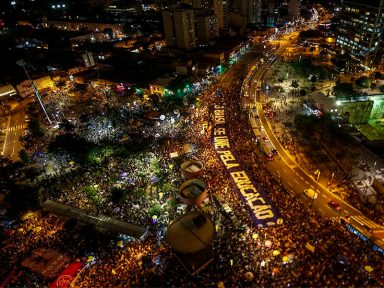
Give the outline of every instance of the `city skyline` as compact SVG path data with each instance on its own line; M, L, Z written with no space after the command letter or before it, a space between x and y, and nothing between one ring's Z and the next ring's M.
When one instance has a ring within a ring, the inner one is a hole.
M272 1L252 0L114 1L110 0L62 1L14 0L0 6L0 234L0 287L90 287L95 288L146 287L383 287L384 253L384 81L382 1Z

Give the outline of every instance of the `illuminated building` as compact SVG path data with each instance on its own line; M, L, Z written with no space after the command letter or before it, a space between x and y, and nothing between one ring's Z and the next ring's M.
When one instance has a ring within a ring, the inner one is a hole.
M343 1L340 15L340 19L336 45L350 52L351 55L361 60L364 65L370 66L376 55L382 35L384 21L383 0L361 0L357 1Z
M247 24L248 23L253 23L253 24L262 22L261 21L261 9L262 5L261 0L243 0L241 4L242 8L241 14L246 17Z
M189 50L196 46L196 40L194 18L194 14L193 10L187 9L169 9L162 12L164 29L165 39L167 46Z
M225 28L227 28L228 24L229 17L228 12L228 1L226 0L214 0L213 6L214 10L214 14L215 14L217 18L218 26L219 30L221 30Z
M211 10L212 6L211 0L192 0L192 5L193 9L201 9L206 12L209 12Z
M196 36L198 40L199 43L205 43L216 37L218 37L219 34L218 29L217 20L215 15L211 14L212 15L200 15L195 17L196 29Z
M289 14L293 21L299 17L300 7L300 0L289 0L288 11L289 9Z

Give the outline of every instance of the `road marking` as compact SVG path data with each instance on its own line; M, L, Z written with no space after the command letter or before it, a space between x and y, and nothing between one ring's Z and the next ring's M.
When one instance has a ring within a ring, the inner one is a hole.
M325 212L324 210L320 208L317 210L323 214L326 214L326 210Z
M288 185L293 187L292 183L288 182L286 182Z
M357 216L352 216L349 218L355 221L361 225L362 224L372 229L379 228L384 228L384 227L378 224L363 216L359 216L361 215Z
M27 127L27 125L25 124L20 124L22 125L18 125L7 128L7 131L13 131L23 129Z
M296 180L298 179L294 179L294 180L297 184L301 184Z

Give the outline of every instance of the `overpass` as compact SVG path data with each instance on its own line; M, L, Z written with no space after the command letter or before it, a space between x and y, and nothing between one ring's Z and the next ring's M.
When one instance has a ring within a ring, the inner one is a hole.
M92 224L99 227L115 232L124 234L136 238L140 238L144 233L146 229L144 227L128 223L108 217L103 215L95 216L87 213L82 209L73 207L50 200L46 200L43 204L44 208L56 214L80 221L86 223Z

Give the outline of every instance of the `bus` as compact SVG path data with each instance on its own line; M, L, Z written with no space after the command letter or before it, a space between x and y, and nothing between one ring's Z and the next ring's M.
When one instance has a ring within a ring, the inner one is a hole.
M362 240L368 242L368 243L374 251L376 251L381 254L384 255L384 242L373 234L372 232L368 231L368 233L360 228L356 225L351 222L348 218L344 217L340 218L340 222L343 226L346 229L350 232L354 234Z

